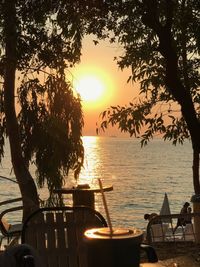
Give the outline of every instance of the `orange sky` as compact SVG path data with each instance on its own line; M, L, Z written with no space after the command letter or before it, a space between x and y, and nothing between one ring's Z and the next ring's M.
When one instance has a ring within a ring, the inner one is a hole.
M94 76L101 82L103 86L105 91L96 100L88 102L83 100L82 102L83 108L85 125L83 135L96 135L96 123L99 119L99 114L111 105L121 105L128 104L137 94L135 86L131 85L131 83L127 84L127 80L130 74L130 70L121 71L113 60L114 56L120 55L120 48L116 46L112 45L106 42L101 42L99 45L95 46L92 41L91 37L84 40L81 61L79 65L78 64L73 72L73 79L79 83L80 77L89 76ZM114 129L110 129L104 134L109 135L120 135L119 131Z

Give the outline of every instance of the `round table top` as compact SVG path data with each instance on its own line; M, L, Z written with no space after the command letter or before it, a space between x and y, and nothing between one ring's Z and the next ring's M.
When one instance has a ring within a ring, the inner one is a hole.
M140 267L163 267L167 265L162 265L162 264L158 262L156 263L142 263L141 262Z
M84 234L85 237L90 240L115 240L130 239L134 239L135 241L136 242L141 243L142 241L143 235L143 231L139 229L135 228L129 228L115 227L111 230L113 230L112 235L109 228L107 227L103 227L101 228L94 228L86 230Z
M60 189L54 189L53 191L54 193L65 194L72 194L76 192L87 192L100 193L101 191L102 190L98 187L89 187L89 185L87 184L85 185L79 185L75 187L67 188L69 187L63 187ZM113 189L113 185L106 185L102 187L104 192L112 191Z

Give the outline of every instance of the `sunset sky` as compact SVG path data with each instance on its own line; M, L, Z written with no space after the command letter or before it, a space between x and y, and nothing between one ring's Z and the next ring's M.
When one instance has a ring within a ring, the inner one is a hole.
M112 45L105 41L96 46L94 44L91 37L87 37L83 44L81 63L72 71L73 75L73 83L77 90L81 94L85 125L83 135L96 135L96 124L99 120L99 114L111 105L121 104L120 105L128 104L136 95L136 88L131 83L127 84L127 80L130 74L130 70L121 71L114 60L114 57L118 55L122 52L118 45ZM109 135L120 135L119 131L115 129L110 129L104 134Z

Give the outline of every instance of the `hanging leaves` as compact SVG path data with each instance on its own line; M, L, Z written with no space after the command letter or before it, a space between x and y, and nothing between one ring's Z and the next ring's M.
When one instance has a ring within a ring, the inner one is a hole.
M32 159L37 168L36 174L38 185L42 187L47 184L51 198L52 196L53 189L59 188L63 185L65 176L66 177L70 169L74 171L76 178L77 178L83 163L84 151L82 141L80 137L82 135L83 119L81 107L79 98L75 97L70 83L66 81L63 75L49 75L43 85L36 79L24 81L18 91L20 103L22 108L18 116L20 128L22 143L23 154L28 164Z

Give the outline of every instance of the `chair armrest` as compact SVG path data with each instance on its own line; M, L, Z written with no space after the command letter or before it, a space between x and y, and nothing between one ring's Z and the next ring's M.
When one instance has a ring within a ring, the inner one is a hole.
M0 202L0 206L5 205L12 203L18 202L23 200L22 199L21 197L19 198L11 199L4 201Z
M4 215L10 212L16 211L18 210L22 210L23 208L23 206L14 206L16 207L7 208L9 209L4 209L0 214L0 220L2 219ZM7 205L13 203L19 202L20 201L21 203L22 199L21 197L19 198L11 199L4 201L0 202L0 206Z
M4 215L9 213L12 212L19 210L23 210L23 206L16 206L18 207L14 207L7 209L6 209L0 213L0 221L2 219Z
M3 217L5 216L3 215L19 210L23 210L23 206L19 206L15 207L7 209L0 213L0 228L3 234L7 235L8 232L10 227L10 224L8 223L7 222Z

